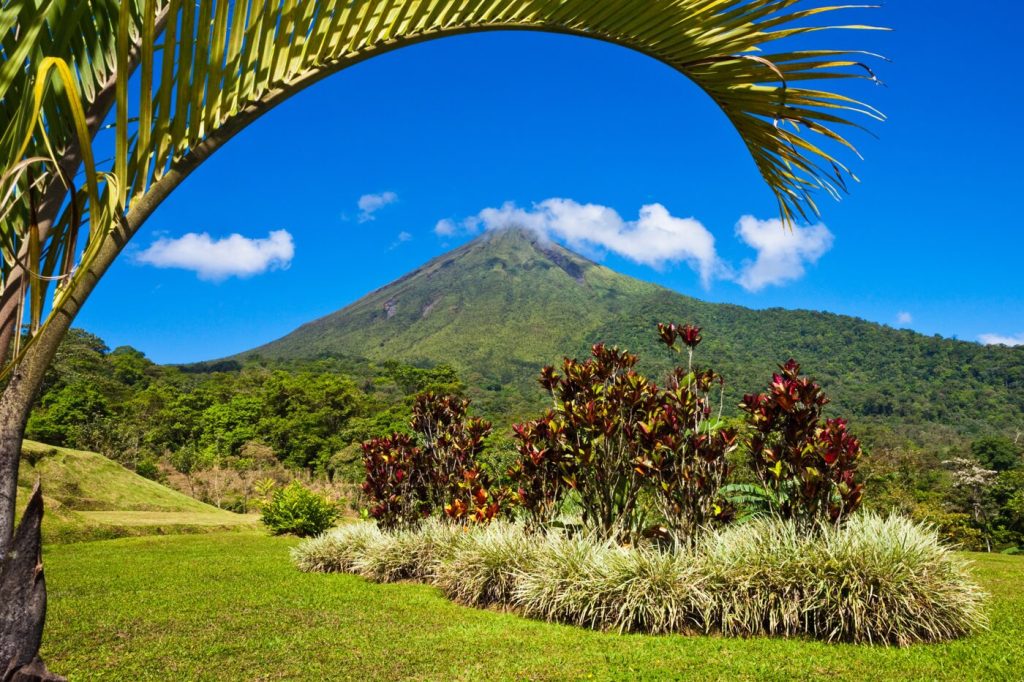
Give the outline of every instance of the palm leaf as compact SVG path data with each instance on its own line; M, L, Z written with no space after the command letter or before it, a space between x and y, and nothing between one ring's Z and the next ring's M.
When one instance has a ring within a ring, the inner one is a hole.
M619 44L658 59L692 80L717 103L742 139L787 222L816 215L815 192L839 197L854 177L838 155L857 151L841 130L859 127L857 117L882 118L874 109L838 92L801 85L876 78L862 60L875 58L868 53L833 49L785 49L786 41L799 37L805 42L829 32L874 30L863 24L813 23L857 6L819 5L793 0L508 0L7 0L0 9L0 168L11 169L25 159L65 154L54 166L83 163L99 124L113 105L115 158L105 177L96 168L86 168L85 208L65 199L60 217L40 224L34 238L26 173L5 174L0 196L9 196L0 237L4 257L0 269L0 327L7 322L4 305L23 294L37 313L49 280L33 276L27 288L18 265L29 250L70 271L76 255L59 257L70 233L67 212L90 216L87 241L93 249L119 223L130 237L161 201L194 167L257 117L312 83L374 55L435 37L496 29L528 29L571 34ZM46 58L61 60L74 78L47 88L36 112L26 105ZM127 84L134 70L140 83L138 110L132 110ZM69 197L70 183L57 184L56 170L46 192ZM84 112L87 130L73 120L76 106ZM110 262L91 263L101 275ZM98 183L106 177L104 195L98 195Z

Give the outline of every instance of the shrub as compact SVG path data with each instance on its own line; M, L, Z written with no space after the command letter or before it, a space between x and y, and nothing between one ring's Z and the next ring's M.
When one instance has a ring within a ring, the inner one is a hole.
M712 419L712 389L724 383L714 371L693 369L692 350L701 342L699 327L658 325L664 342L675 350L677 339L689 349L690 365L673 371L664 390L634 370L638 357L597 343L592 349L592 358L582 362L566 358L560 375L550 366L541 371L541 383L550 394L555 407L542 418L515 427L522 459L513 472L520 485L519 496L535 524L549 524L569 490L578 498L585 527L602 537L629 543L636 541L648 525L648 506L641 502L646 489L668 527L662 531L678 542L688 542L723 512L718 493L729 472L727 456L734 447L735 432L718 428L719 419Z
M401 434L394 434L388 437L375 439L362 443L363 457L366 473L362 489L371 502L369 513L383 530L392 530L412 527L431 512L430 504L426 497L426 483L422 461L422 453L411 437Z
M525 461L516 471L517 478L525 479L521 485L528 493L539 486L528 477L539 474L544 477L540 488L550 490L553 496L564 495L571 488L579 500L584 526L605 538L629 541L640 534L645 524L645 511L639 503L644 478L637 465L644 457L638 424L652 420L658 401L658 387L633 370L638 360L637 356L597 343L591 350L592 357L582 362L566 357L560 375L551 366L543 369L540 382L550 394L555 407L534 423L519 426L516 431ZM545 509L530 509L534 517L551 516L547 508L556 507L559 500L540 497L539 501ZM533 496L528 494L523 502L530 506L534 504Z
M860 507L864 487L856 479L856 467L862 451L859 441L848 432L844 419L822 419L822 409L829 401L818 385L800 374L800 365L791 359L774 375L768 392L745 396L740 406L747 414L747 422L753 432L748 443L754 471L780 504L773 512L784 518L797 520L806 531L823 519L838 523Z
M161 482L162 474L156 461L151 458L144 458L136 464L135 472L139 475L154 481Z
M702 340L700 327L658 324L661 341L675 351L682 352L677 340L688 350L688 364L685 371L680 366L671 373L667 389L662 393L664 404L650 424L639 425L649 457L640 464L645 474L653 480L654 495L671 537L677 543L694 542L702 531L715 521L727 519L731 510L722 502L721 489L732 470L727 456L736 448L736 433L734 429L720 428L721 415L712 420L714 387L724 392L724 379L712 370L696 370L693 365L693 352Z
M332 527L342 512L338 505L311 491L296 480L287 486L274 492L269 501L262 507L262 521L275 535L292 534L302 537L316 536Z
M490 484L490 478L478 461L491 427L489 422L468 416L469 401L428 392L416 396L410 425L417 437L398 434L362 443L366 475L363 490L371 500L370 513L385 530L413 528L436 511L459 523L487 523L496 518L510 499L510 492Z

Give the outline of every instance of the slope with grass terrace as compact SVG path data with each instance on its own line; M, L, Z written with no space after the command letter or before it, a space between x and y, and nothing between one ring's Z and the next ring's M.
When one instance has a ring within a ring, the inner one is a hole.
M19 514L26 504L33 485L37 479L41 481L46 511L43 526L44 542L61 543L139 535L201 532L255 527L257 516L236 514L208 505L139 475L97 453L55 447L31 441L24 441L22 451L22 461L19 472L17 506Z

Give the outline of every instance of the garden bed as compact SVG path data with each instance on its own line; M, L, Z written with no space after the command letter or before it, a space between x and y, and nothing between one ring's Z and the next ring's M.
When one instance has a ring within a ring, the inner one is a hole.
M522 525L498 522L486 527L466 527L430 520L414 531L386 533L369 523L355 523L306 541L293 550L293 560L302 571L354 573L378 582L413 580L435 585L453 600L468 605L505 607L528 617L602 630L650 633L715 633L734 636L770 635L808 637L826 641L900 645L951 640L987 627L983 592L969 576L967 563L942 544L933 531L903 518L859 514L839 528L828 526L813 534L799 532L792 522L757 520L708 534L695 549L666 551L655 547L623 547L582 535L528 533Z

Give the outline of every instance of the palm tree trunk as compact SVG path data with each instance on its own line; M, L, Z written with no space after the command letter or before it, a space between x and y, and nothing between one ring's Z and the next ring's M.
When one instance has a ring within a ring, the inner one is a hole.
M29 411L42 381L43 375L50 358L46 357L40 371L31 371L39 363L23 364L16 370L0 396L0 561L6 555L14 534L14 522L19 465L23 437Z

